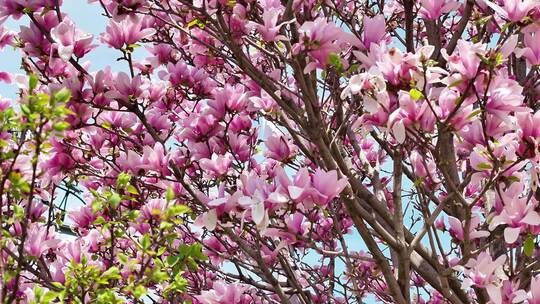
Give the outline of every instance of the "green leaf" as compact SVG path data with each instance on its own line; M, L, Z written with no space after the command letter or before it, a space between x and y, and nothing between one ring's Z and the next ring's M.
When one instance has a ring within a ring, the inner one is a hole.
M115 208L118 206L122 199L120 195L118 193L114 192L113 192L109 199L109 201L112 207Z
M496 57L495 58L495 66L499 66L503 64L505 60L504 61L504 57L502 53L497 53Z
M42 301L42 303L46 303L47 304L51 302L56 299L59 295L59 293L53 291L49 291L43 296Z
M146 251L150 248L151 244L150 234L144 234L141 239L140 243L143 250Z
M166 198L167 202L168 202L172 201L175 197L175 194L171 187L167 188L166 194Z
M37 86L38 81L38 77L34 74L30 74L29 77L29 91L32 92Z
M123 172L122 172L118 175L116 183L117 188L121 189L125 188L127 184L128 184L132 177L129 173Z
M491 164L487 163L480 163L476 166L480 169L484 170L491 169L493 168Z
M118 258L122 264L126 264L128 262L128 258L125 254L121 253L118 253Z
M167 210L167 216L170 217L181 215L186 214L184 213L188 213L192 210L187 206L178 204L180 205L174 205L170 206Z
M53 125L53 129L60 132L65 130L70 127L70 124L64 121L60 122L58 122Z
M43 289L41 287L37 286L35 287L34 288L34 296L36 299L40 299L42 297L43 293Z
M343 65L340 58L337 54L333 53L330 53L328 57L328 63L332 66L336 67L338 70L342 70L343 69Z
M29 116L32 112L29 106L25 104L22 104L20 105L22 113L26 116Z
M417 101L423 98L423 96L422 92L421 92L415 88L414 88L409 91L410 96L413 100Z
M523 246L523 251L526 256L531 257L534 251L534 246L535 244L533 236L530 234L529 234Z
M152 274L152 278L154 282L160 283L164 281L169 279L169 275L165 272L162 271L158 269L154 269L153 273Z
M106 221L104 217L100 216L92 223L95 225L101 225L105 223Z
M126 189L127 192L132 194L137 195L139 194L138 190L132 185L131 184L127 186Z
M102 278L108 281L108 280L112 280L121 279L120 271L117 267L113 266L105 271L101 276L101 278Z
M71 93L68 89L64 88L62 88L62 89L55 93L54 95L54 99L56 102L65 103L71 98Z
M171 256L168 256L166 260L168 265L171 267L175 265L180 259L180 257L179 256L175 256L169 255Z
M133 291L133 295L137 298L139 299L147 294L147 290L144 286L140 285L137 285Z

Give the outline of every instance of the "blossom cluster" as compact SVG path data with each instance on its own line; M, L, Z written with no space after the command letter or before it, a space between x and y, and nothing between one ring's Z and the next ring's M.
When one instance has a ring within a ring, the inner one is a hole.
M0 70L0 82L18 86L18 97L0 99L0 303L191 303L195 304L300 303L359 303L369 297L384 303L540 303L540 205L540 105L540 3L535 0L306 1L248 0L112 0L88 1L102 10L106 29L97 37L78 28L76 17L66 14L61 0L0 0L0 48L15 47L22 56L21 74ZM113 49L125 70L95 68L87 58L101 47ZM8 18L23 23L18 30L7 29Z

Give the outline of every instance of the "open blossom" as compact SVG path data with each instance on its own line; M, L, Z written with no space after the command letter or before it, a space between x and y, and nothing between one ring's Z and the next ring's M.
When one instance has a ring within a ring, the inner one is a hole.
M478 43L474 44L462 40L457 41L457 48L456 48L458 55L455 51L452 55L447 54L446 50L444 48L441 52L443 56L448 62L451 69L461 74L465 77L471 79L475 77L478 71L481 60L479 56L485 54L485 45Z
M515 53L519 57L524 57L530 65L540 65L540 26L535 25L531 25L522 30L523 34L523 41L525 48L517 49Z
M448 220L450 226L449 230L452 236L461 241L465 239L463 223L458 219L449 215ZM468 236L470 240L481 238L489 236L489 232L487 231L477 230L480 224L480 220L479 216L473 216L470 221L470 226Z
M486 289L491 300L496 304L502 304L502 299L501 288L503 280L508 279L503 268L506 259L506 255L502 255L494 260L493 259L489 251L484 251L479 254L477 258L471 258L464 267L456 267L464 270L465 277L462 287L467 288L474 286Z
M347 180L344 178L338 179L337 172L334 170L326 172L322 170L318 169L312 177L312 186L317 193L318 198L318 202L325 205L340 194L343 189L348 185Z
M84 229L88 228L90 224L91 224L95 221L97 217L92 210L91 206L83 206L76 210L72 210L68 213L68 217L75 223L77 228L81 228Z
M420 0L421 6L419 13L422 17L428 20L435 20L439 18L442 14L447 13L456 8L459 4L459 2L450 0L451 1L445 0L447 1L437 0Z
M321 68L327 66L329 55L333 53L336 54L340 53L344 44L349 43L355 43L354 36L345 32L335 24L332 22L328 22L323 16L313 21L304 22L299 30L302 35L302 45L295 46L297 53L301 48L307 51L310 57L314 59L314 61L306 66L304 72L309 72L318 67Z
M527 302L525 303L532 304L539 304L540 302L540 275L537 275L532 278L531 277L530 291L527 295Z
M61 241L57 239L52 227L48 229L47 226L34 223L28 229L28 239L25 243L25 250L28 255L38 258L49 249L55 249L59 245Z
M244 297L244 293L248 290L248 286L236 283L228 283L221 281L217 281L213 283L213 288L210 290L202 291L200 296L196 296L198 301L202 304L246 304L250 303L250 297Z
M291 139L284 135L280 135L272 133L266 137L265 141L265 145L268 150L265 153L265 155L276 160L282 161L287 159L287 158L291 157L292 153L296 151L296 146L293 144Z
M371 47L371 44L377 44L387 38L387 33L385 29L386 27L385 19L383 15L377 15L374 17L365 17L363 21L364 23L364 31L362 35L362 43L365 48L368 49Z
M92 35L86 34L77 29L72 21L66 18L66 19L55 27L51 32L51 36L56 42L58 53L60 57L65 61L67 61L74 55L79 58L82 57L96 46L91 44L93 37Z
M0 243L0 297L14 303L45 303L43 296L83 302L230 304L314 304L362 302L442 304L449 303L540 304L540 277L538 271L540 215L540 0L391 0L387 1L235 0L88 0L103 16L95 16L79 2L85 18L71 18L70 5L59 0L0 0L0 51L15 59L1 66L0 82L12 85L11 100L0 98L0 220L3 234ZM96 24L76 24L75 20L96 20ZM22 16L15 31L6 29ZM410 257L410 265L403 263L402 253ZM9 70L13 64L22 66L19 72Z
M530 202L528 198L522 195L524 187L523 184L516 182L511 185L508 190L503 193L501 198L504 205L502 211L492 219L489 229L492 230L500 225L508 225L504 230L504 238L507 243L514 243L518 238L521 232L525 231L529 225L540 225L540 215L535 211L536 201Z
M263 40L269 42L283 40L288 39L284 36L279 34L281 28L286 22L278 24L278 21L282 11L281 9L273 8L269 8L264 11L262 17L264 24L257 24L256 26L257 30L261 33Z
M503 17L509 20L514 22L518 22L522 20L532 9L537 7L539 4L536 0L513 0L497 1L504 4L500 6L490 0L483 0L487 5Z
M143 18L139 17L135 17L133 18L127 18L119 22L112 20L110 20L105 33L102 35L101 40L113 48L121 49L122 48L136 43L143 39L150 37L155 33L155 29L151 28L145 28L143 24Z
M201 168L211 175L216 177L223 175L227 172L230 167L232 162L232 158L230 154L224 155L213 154L211 159L206 158L200 160L200 164Z
M12 31L8 30L4 27L1 25L1 21L0 23L0 50L2 50L5 46L10 45L13 43L13 39L15 35L16 34Z

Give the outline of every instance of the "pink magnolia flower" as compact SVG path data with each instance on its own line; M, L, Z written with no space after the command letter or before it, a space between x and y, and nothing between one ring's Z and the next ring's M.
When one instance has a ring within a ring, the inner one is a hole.
M31 256L35 257L39 257L45 252L50 249L54 249L62 242L58 239L56 239L56 235L53 227L48 229L45 225L34 223L28 228L28 238L24 246L26 253Z
M201 295L194 297L202 304L248 304L251 298L245 299L242 295L247 291L249 287L245 285L237 283L227 283L223 281L217 281L213 283L213 287L211 290L203 291L202 290Z
M387 35L385 19L383 14L379 14L373 17L364 17L364 30L362 36L362 44L366 49L370 49L371 44L377 44L384 40L388 37Z
M421 6L419 11L420 15L425 19L430 20L434 20L438 19L441 15L449 12L455 9L459 6L459 2L450 0L420 0Z
M540 128L536 127L536 126L540 125L540 112L532 113L528 113L523 112L515 114L519 128L517 131L517 136L521 139L518 150L519 154L524 156L528 158L533 158L536 154L537 148L540 143Z
M450 226L449 230L452 236L461 241L465 239L464 233L464 229L462 221L452 216L448 216L449 227ZM485 237L489 236L489 231L477 230L480 223L480 216L474 215L471 219L469 233L469 239L472 240L479 238Z
M319 204L324 205L328 204L331 200L338 196L348 183L346 178L338 179L337 171L333 170L326 172L318 168L312 176L312 186L318 195L317 200Z
M468 288L474 286L486 289L491 300L496 304L502 304L502 296L501 291L502 281L508 279L504 271L503 266L506 260L506 255L501 255L494 261L488 250L480 253L476 259L472 258L468 261L464 268L457 266L456 267L464 271L465 277L462 284L463 288Z
M4 72L0 71L0 81L5 83L7 84L11 84L12 80L12 75L10 73L6 72Z
M168 166L169 157L165 153L163 145L160 143L155 143L154 147L146 146L143 147L143 153L141 161L143 165L141 168L158 172L166 176L170 173Z
M304 235L308 232L311 226L311 225L304 215L300 212L296 212L296 213L290 215L285 218L285 223L289 232L294 233L292 234Z
M503 282L502 291L502 303L506 304L506 303L510 304L511 303L520 303L527 299L527 294L523 289L519 289L519 280L517 281L512 281L508 280Z
M498 226L504 224L508 225L504 230L504 237L506 242L510 244L514 243L518 238L521 232L525 231L529 225L540 225L540 215L534 210L536 206L536 202L534 198L530 202L526 196L522 195L525 185L519 182L515 182L507 189L509 190L503 192L501 199L504 205L503 210L493 218L488 229L493 230Z
M265 141L265 145L267 149L265 152L265 156L269 157L276 160L281 161L288 159L296 150L296 146L292 142L290 138L284 135L279 135L272 133L266 137Z
M232 158L230 154L224 155L213 154L211 159L205 158L200 160L199 162L201 169L205 170L209 175L216 177L226 174L230 167L232 162Z
M442 119L447 119L451 113L455 113L452 118L451 122L456 130L462 130L466 125L469 121L467 118L469 114L473 111L473 101L470 97L466 99L456 111L456 101L460 97L460 93L457 90L446 88L439 95L438 103L440 112L438 116Z
M527 295L527 303L530 304L540 304L540 275L537 275L531 279L530 290L528 294Z
M525 57L527 61L530 65L540 65L540 26L532 24L534 25L529 26L522 30L523 34L523 42L525 47L520 49L516 49L515 53L519 57Z
M10 45L13 43L13 38L15 37L15 33L12 31L8 30L2 26L0 25L0 50L2 50L5 46Z
M323 17L319 17L314 21L310 21L303 23L299 30L302 36L302 44L295 45L294 52L297 53L302 49L306 50L311 58L315 60L306 66L304 72L308 73L318 67L322 68L326 66L328 62L329 55L333 53L338 54L342 51L342 46L346 43L354 42L355 38L352 34L346 33L333 22L329 22Z
M145 90L144 81L140 75L138 75L132 78L124 72L121 72L116 75L114 82L114 88L117 90L111 90L105 93L105 96L110 99L116 99L125 103L129 102L131 99L135 99L141 96L146 93Z
M514 22L518 22L522 20L531 10L539 5L538 1L532 0L506 0L502 1L503 5L502 7L493 2L489 0L484 0L485 3L496 12L503 17L509 20Z
M261 33L263 40L269 42L283 40L287 39L284 35L279 35L279 32L282 26L289 22L285 22L278 24L279 17L283 10L275 8L272 8L264 10L262 17L264 24L256 24L257 30Z
M56 5L54 0L0 0L0 23L2 23L8 16L12 16L13 18L18 19L24 14L24 10L26 9L34 12L46 7L51 8ZM62 0L57 4L62 6Z
M476 76L481 60L479 56L485 54L485 45L481 44L482 43L473 44L464 40L459 40L457 44L456 50L452 55L448 55L444 47L441 51L441 53L445 59L446 59L451 70L453 70L461 74L468 79L472 79Z
M245 109L249 102L249 93L245 91L244 86L239 85L235 86L227 85L223 88L216 88L212 93L213 99L207 103L211 107L215 110L216 118L221 119L223 116L225 110L232 111L240 111Z
M436 184L441 182L437 175L437 170L436 172L437 167L435 161L431 158L425 156L427 155L420 153L416 150L413 150L410 155L410 159L414 170L414 174L422 178L429 178L428 182L431 184Z
M399 94L399 104L400 106L394 113L390 114L389 123L391 126L396 119L402 121L405 127L411 127L426 131L433 131L435 124L437 118L431 109L427 101L417 101L413 100L408 92L400 91Z
M85 229L89 227L96 219L97 217L94 213L91 207L92 206L83 206L76 210L72 210L68 212L68 217L75 223L77 228L81 228Z
M111 19L106 28L106 32L102 34L101 41L113 48L119 49L136 43L143 39L151 37L157 31L153 28L148 28L144 27L144 18L138 17L130 17L118 22Z
M120 154L120 155L117 159L117 163L119 167L123 170L138 173L139 171L143 165L141 156L136 152L132 150L129 150L124 153Z
M74 24L70 19L66 18L51 31L51 37L56 41L56 45L60 58L65 61L69 60L73 54L77 57L80 58L97 46L91 44L93 37L92 35L86 34L76 28Z
M506 69L502 69L492 81L488 90L487 94L489 97L486 106L488 113L493 114L504 120L510 112L521 112L530 110L523 104L524 97L522 94L523 88L517 81L510 79Z
M141 215L144 219L149 220L152 218L160 218L166 210L167 206L167 201L163 199L150 199L145 205L141 207Z

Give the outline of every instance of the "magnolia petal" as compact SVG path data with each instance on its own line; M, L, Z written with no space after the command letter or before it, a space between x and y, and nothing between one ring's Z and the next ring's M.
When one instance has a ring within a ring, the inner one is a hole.
M514 297L512 300L512 303L519 303L524 301L527 300L528 296L526 292L525 291L520 289L521 290L518 290L513 293Z
M498 287L492 284L490 284L486 286L486 290L491 300L494 304L500 304L502 303L502 299L501 288Z
M286 203L289 201L288 197L278 192L273 192L269 195L268 200L274 203Z
M527 213L527 215L520 221L523 223L525 223L531 225L540 225L540 216L537 212L533 211L531 211Z
M58 47L58 53L59 55L62 60L68 62L71 57L73 53L74 49L73 45L66 46L60 45Z
M295 200L300 198L303 193L304 190L302 188L295 186L289 186L288 189L289 194L291 198L291 199Z
M504 231L504 236L506 243L511 244L513 244L518 238L521 231L521 228L516 228L506 227Z
M204 227L208 229L209 231L213 231L216 228L217 224L217 214L215 209L212 209L204 214L202 219Z
M254 204L251 208L251 212L252 218L255 224L257 225L261 224L264 219L265 213L264 202L260 202L256 204Z
M513 35L508 38L508 39L503 45L500 50L500 53L504 56L502 57L506 58L515 50L518 40L518 35Z
M485 194L485 209L488 211L490 211L493 206L495 202L496 196L496 194L494 190L487 190Z
M244 207L248 207L254 204L255 202L251 197L245 196L243 196L239 198L238 201L239 204Z
M371 97L367 95L366 95L363 101L364 107L364 108L368 113L372 114L376 113L379 109L379 105L377 101Z
M506 18L508 17L508 13L501 7L493 2L492 2L488 0L484 1L484 3L487 4L487 5L501 16L502 16Z
M395 122L393 126L392 127L392 131L395 138L398 143L400 144L404 143L404 142L406 138L406 132L405 127L403 123L404 122L400 120L396 122Z
M227 202L227 199L225 198L217 198L213 200L212 200L207 203L209 207L210 206L218 206L222 205Z

